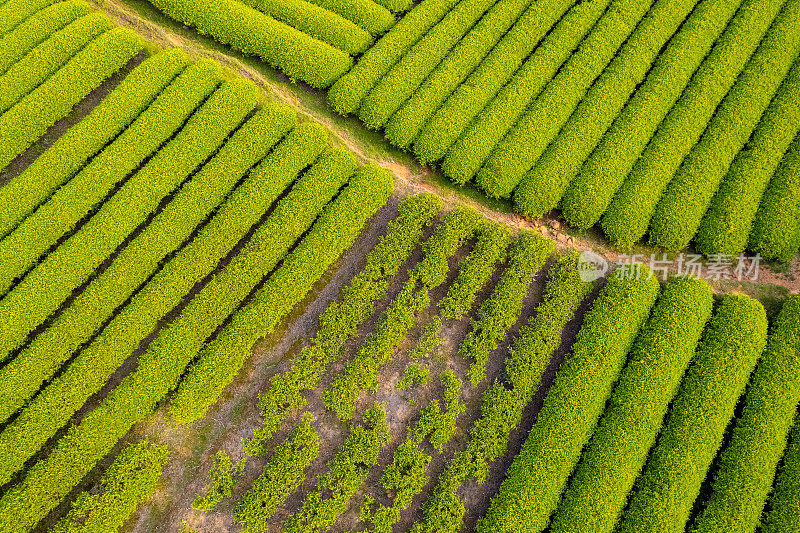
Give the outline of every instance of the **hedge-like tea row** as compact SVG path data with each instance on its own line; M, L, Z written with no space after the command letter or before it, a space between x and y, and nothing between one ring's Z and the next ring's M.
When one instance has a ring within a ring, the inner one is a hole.
M234 521L241 524L245 533L267 533L269 526L269 520L277 508L283 504L288 497L298 489L305 479L305 471L319 454L319 437L311 424L315 419L311 414L305 414L286 440L277 446L258 478L248 492L236 505L233 512Z
M44 153L37 158L24 172L0 189L0 238L4 237L60 187L68 181L94 156L135 120L189 63L188 58L178 49L170 49L147 60L134 70L83 120L68 130Z
M102 491L98 493L82 492L73 504L68 514L51 529L49 533L86 533L104 531L117 531L133 513L138 505L152 494L161 476L169 455L167 447L149 443L146 439L125 447L115 459L111 466L105 471L101 480Z
M750 249L760 253L767 259L777 259L788 262L797 252L800 242L800 134L798 134L786 153L777 171L772 177L760 203L749 239Z
M131 31L121 27L117 27L103 34L79 52L62 68L0 117L0 170L6 167L14 158L22 153L44 134L49 127L69 113L74 106L107 78L120 69L139 52L143 45L142 39Z
M734 414L736 404L766 343L767 321L763 305L743 295L725 296L705 332L695 357L674 400L667 420L656 445L651 451L646 467L640 476L618 528L622 533L671 532L683 532L694 502L699 494L702 482L722 442L726 426Z
M800 132L800 60L795 63L747 144L747 150L740 151L714 197L709 209L705 214L696 237L697 249L706 254L721 253L735 255L743 252L747 248L748 236L752 228L761 199L770 181L795 136Z
M199 32L211 35L219 42L232 46L247 54L256 55L266 62L282 71L291 78L300 80L316 88L326 88L351 68L352 60L348 54L284 24L236 0L149 0L154 5L171 17L185 24L196 27Z
M647 230L659 199L684 158L698 141L717 107L731 88L780 9L781 3L770 0L746 0L695 74L678 101L661 124L616 195L604 218L603 229L612 241L622 246L630 246L640 240Z
M189 121L183 130L110 198L91 219L33 270L0 303L0 316L6 327L0 333L0 359L6 358L9 352L20 345L28 333L38 326L68 298L72 291L86 281L103 262L141 224L158 208L160 202L186 179L220 147L230 132L240 124L257 103L258 89L253 83L246 80L238 80L226 84L210 98Z
M318 125L307 124L297 127L227 200L194 240L178 252L104 329L96 339L74 359L72 363L0 434L0 451L5 459L0 465L0 479L4 483L83 405L89 396L99 391L112 374L156 327L159 320L177 305L196 283L204 279L245 235L301 170L314 161L323 150L327 140L327 132Z
M530 103L556 74L563 63L567 61L606 9L610 0L577 3L569 10L509 81L466 129L449 150L442 164L442 170L452 181L462 184L473 179L493 149L514 125Z
M475 247L470 254L459 266L459 274L448 290L447 294L439 301L438 306L442 318L459 320L470 311L479 291L485 286L490 279L497 265L503 261L511 241L511 236L507 227L498 223L486 222L478 229Z
M341 114L350 114L358 111L364 98L401 58L413 46L457 4L459 0L424 0L405 16L383 37L363 55L353 68L334 83L327 95L333 108Z
M4 74L10 67L21 59L29 52L52 35L80 17L90 13L89 5L81 0L68 0L46 8L33 15L0 40L0 74Z
M502 141L496 146L477 176L476 181L491 197L507 197L520 184L514 198L515 204L522 213L539 213L546 205L557 203L551 199L552 195L547 189L534 192L539 184L527 179L526 175L560 131L592 85L612 60L620 47L631 34L638 23L651 7L653 0L615 0L580 45L578 49L561 68L559 72L547 85Z
M162 334L150 346L147 352L140 357L137 370L125 378L105 399L101 405L86 415L79 425L72 427L45 459L32 466L23 480L8 491L0 501L0 532L28 530L52 509L136 423L142 421L169 392L178 385L181 376L190 363L193 352L190 348L191 337L178 338L162 329ZM307 292L323 273L324 268L314 280L305 278L303 268L315 266L291 264L282 268L286 277L302 279L302 283L291 284L290 294L275 296L280 301L294 300L289 307L306 294L296 295L300 285ZM332 212L338 211L337 204L343 204L345 214L354 211L364 192L362 187L343 202L335 201ZM334 230L333 224L339 224L342 219L327 219L330 223L319 226L317 232L322 235ZM196 338L204 334L200 327L187 332ZM291 221L285 221L280 227L289 229ZM166 344L165 340L174 340L175 345Z
M674 250L684 249L694 236L713 197L736 155L745 146L762 115L769 105L800 51L800 1L788 0L726 96L714 113L699 141L691 150L669 183L655 210L649 232L651 243Z
M797 418L790 438L790 442L783 460L782 470L778 474L776 484L770 499L770 511L762 520L761 533L783 533L789 531L796 531L800 529L800 418Z
M409 10L413 4L413 0L372 0L377 4L383 7L394 13L399 13L404 12Z
M78 19L55 33L12 66L0 78L0 114L4 113L65 65L69 60L95 38L115 26L108 17L100 13L91 13Z
M396 22L395 17L384 7L370 0L308 0L313 3L327 10L337 14L354 23L368 32L373 36L377 36L382 34L389 30Z
M540 2L534 2L466 80L452 94L421 131L413 145L413 150L418 159L423 162L434 162L442 158L450 147L474 118L490 101L520 67L546 33L564 14L574 2L573 0L545 0Z
M368 128L376 129L384 126L389 119L400 107L419 87L428 76L441 62L451 50L493 4L496 0L462 0L438 23L408 51L403 56L369 93L362 102L359 112L359 117Z
M438 196L422 194L400 202L398 217L389 224L386 232L374 249L368 254L364 268L342 292L342 300L331 304L320 317L320 326L311 344L303 349L301 353L288 371L273 378L267 391L259 396L259 410L263 419L261 427L256 430L250 444L245 448L248 453L256 454L293 409L302 408L306 403L301 391L315 389L327 366L339 358L344 347L344 343L356 333L358 326L371 316L378 301L386 296L390 283L422 237L423 229L428 226L441 207L441 200Z
M471 321L471 330L459 347L460 354L470 363L469 378L474 386L483 381L485 367L490 355L505 337L509 329L517 320L532 280L554 248L553 242L534 233L525 232L519 238L509 252L508 266L491 294L478 309L476 317Z
M573 532L610 533L620 517L628 495L646 461L649 450L655 442L673 397L694 354L704 328L712 314L713 294L705 280L693 278L673 278L668 282L649 319L641 331L613 393L609 404L562 497L550 527L553 532Z
M531 399L552 353L560 344L564 327L573 317L576 309L587 294L591 286L580 279L577 268L577 254L573 253L560 259L553 268L547 281L543 299L534 316L521 331L506 359L507 382L495 381L483 395L480 417L472 426L466 448L456 454L440 477L431 495L423 506L423 519L420 529L427 533L455 533L461 529L465 508L457 493L460 486L471 478L482 484L488 474L489 462L503 455L510 433L521 421L523 410Z
M580 206L581 217L586 223L599 220L662 120L680 97L683 90L737 9L740 1L716 0L706 0L698 4L693 12L658 57L643 84L634 94L584 164L574 181L583 190L591 190L592 194L582 195Z
M736 420L731 439L722 453L713 481L711 493L690 531L702 532L753 533L759 524L766 501L772 488L777 466L786 449L788 436L792 426L800 399L800 383L797 378L800 373L800 297L796 296L785 302L769 336L766 350L760 360L747 389L742 415Z
M202 351L197 362L190 368L171 405L170 412L178 421L191 421L202 417L217 400L227 385L231 383L252 352L253 345L260 339L270 334L282 318L311 290L312 286L356 239L367 222L388 200L393 186L391 174L374 165L359 170L335 203L330 206L296 249L285 260L281 268L254 296L252 300L232 317L231 321L212 343Z
M443 61L391 118L386 125L386 136L392 144L407 149L421 129L456 88L462 83L513 25L530 4L532 0L499 0L463 39L454 47Z
M71 230L99 204L118 183L122 182L174 135L191 115L216 88L221 81L221 72L215 64L209 61L202 61L191 67L163 92L157 98L122 134L117 137L73 177L49 178L59 181L69 179L45 203L36 208L36 201L46 196L36 189L35 179L52 169L47 162L58 164L63 160L54 160L70 147L60 143L52 157L47 155L41 166L34 163L31 174L26 174L20 186L30 191L22 200L20 208L9 208L10 218L20 219L28 205L35 209L25 220L0 242L0 293L7 291L14 280L33 266L48 249ZM45 182L43 189L56 189L57 185ZM67 133L69 146L80 141L71 139ZM77 167L81 163L72 161L69 169ZM28 191L11 189L9 193ZM106 139L98 139L96 146Z
M365 51L372 42L372 36L367 32L348 20L331 11L325 9L304 0L246 0L244 3L314 38L351 55L356 55Z
M362 390L372 390L376 389L378 371L389 359L393 351L416 322L417 315L430 305L430 290L445 283L449 267L448 261L465 242L474 235L480 224L480 217L475 210L468 209L455 209L447 214L432 236L424 245L424 257L410 273L409 278L395 299L381 317L374 331L367 336L358 352L348 363L323 394L327 408L335 412L338 418L343 421L352 418L354 406Z
M283 523L283 528L288 533L310 533L326 531L347 508L349 502L364 482L372 467L376 464L380 451L391 439L383 406L378 405L364 412L364 423L353 427L345 442L329 465L328 469L319 479L315 489L306 496L299 510Z
M647 318L660 290L659 282L645 270L640 279L621 279L614 274L586 316L571 353L562 365L520 453L509 468L507 476L486 515L479 523L478 532L538 532L546 528L563 490L601 416L639 330Z
M32 341L31 345L0 370L0 420L4 421L38 390L42 383L51 377L73 352L89 339L137 289L157 271L160 263L182 244L221 202L248 170L265 157L266 153L291 129L296 115L289 106L270 105L261 110L239 130L235 133L208 164L177 192L172 200L133 241L128 244L102 274L93 280L49 326Z
M582 206L587 199L591 201L595 191L580 182L573 182L582 165L591 154L637 88L643 82L661 50L672 37L696 5L699 0L663 1L657 0L621 49L617 56L598 79L557 137L548 148L525 180L538 185L546 184L551 192L550 209L554 208L563 195L562 207L565 219L572 225L584 228L593 226L599 217L584 218ZM547 207L544 202L539 207Z
M7 0L0 8L0 36L4 35L25 21L28 17L45 8L60 1L61 0Z

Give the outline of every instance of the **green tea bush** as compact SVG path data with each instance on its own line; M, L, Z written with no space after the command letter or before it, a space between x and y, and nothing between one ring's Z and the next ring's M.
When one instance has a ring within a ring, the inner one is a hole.
M389 30L396 22L395 18L388 9L371 0L309 0L313 3L327 10L337 14L354 23L368 32L373 36L378 36Z
M778 474L776 483L770 498L770 510L763 518L761 524L761 532L766 533L783 533L800 529L800 419L796 419L790 438L790 442L783 459L782 468Z
M225 451L219 450L216 454L209 475L209 483L197 497L192 501L192 508L203 512L215 509L220 502L226 497L230 497L236 484L233 476L234 470L234 466L231 459Z
M32 15L43 9L60 1L61 0L8 0L0 6L0 36L4 35L22 23Z

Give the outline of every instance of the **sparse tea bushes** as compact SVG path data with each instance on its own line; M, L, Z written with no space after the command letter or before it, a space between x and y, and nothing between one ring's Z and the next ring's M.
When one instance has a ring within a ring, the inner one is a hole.
M777 475L777 480L770 499L770 510L763 518L761 524L761 532L766 533L774 533L793 532L800 529L800 417L797 417L790 437L790 441L782 462L782 468Z
M228 454L221 450L216 453L209 475L209 483L195 499L192 503L192 508L202 511L208 511L212 510L221 502L223 498L231 496L236 483L233 476L234 465Z
M725 429L733 415L736 404L744 389L750 374L766 344L767 322L764 308L756 301L742 295L732 295L724 298L704 334L695 357L673 402L664 427L630 498L629 504L617 530L624 533L663 532L683 532L691 510L708 470L722 442Z

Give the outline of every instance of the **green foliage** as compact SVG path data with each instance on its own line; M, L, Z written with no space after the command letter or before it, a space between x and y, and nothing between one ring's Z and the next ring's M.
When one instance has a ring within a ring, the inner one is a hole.
M761 533L777 533L794 532L800 530L800 418L797 418L790 437L790 442L783 460L783 465L777 476L777 481L770 499L770 510L762 520Z
M712 492L690 531L701 532L753 533L760 521L765 503L772 488L777 466L786 448L787 440L800 400L800 383L797 378L800 373L800 297L796 296L787 300L778 316L768 339L766 351L761 357L748 387L741 416L736 420L731 439L722 453L712 486Z
M302 408L306 404L301 392L316 388L327 366L340 358L345 342L355 334L358 326L372 314L377 301L386 295L390 283L421 238L424 227L429 225L441 206L441 198L423 193L400 202L398 217L390 223L387 231L376 246L367 256L365 267L342 291L341 301L330 304L320 317L320 325L312 344L304 348L288 372L273 377L268 390L259 396L259 409L264 421L246 448L247 453L257 454L265 441L269 439L291 410Z
M480 113L455 142L448 152L442 164L443 172L454 182L464 184L474 177L493 149L513 126L531 102L557 73L559 68L571 55L607 7L609 0L594 0L575 4L556 25L508 83Z
M744 389L750 374L766 344L767 322L764 308L756 301L741 295L732 295L724 298L703 336L700 346L675 398L665 425L632 494L626 511L618 528L622 533L669 532L683 532L692 507L699 494L702 482L722 442L726 426L733 415L737 401Z
M694 236L713 197L736 155L748 142L762 115L769 105L800 51L800 1L788 0L761 41L759 46L737 78L735 83L713 114L710 122L701 126L705 129L700 139L688 154L666 188L655 210L649 231L650 243L674 250L684 249Z
M507 382L495 381L483 395L480 418L473 424L466 448L456 454L440 477L431 495L423 507L423 522L417 526L419 533L455 533L461 529L465 508L457 493L460 486L471 477L482 484L488 472L489 462L503 455L510 433L521 421L523 410L531 399L552 353L559 346L564 327L572 318L577 307L587 294L591 286L579 279L577 267L577 254L571 254L559 260L553 268L547 283L543 301L538 308L536 314L521 331L506 359Z
M575 532L610 533L618 521L635 480L646 462L647 456L658 435L672 399L680 386L680 381L694 354L704 328L712 313L713 293L705 281L693 278L672 278L667 284L649 319L644 325L612 394L610 402L581 459L561 500L550 527L553 532Z
M489 11L449 53L413 94L386 123L386 136L392 144L407 149L425 124L445 101L480 63L529 6L532 0L498 0Z
M519 68L551 27L563 16L573 2L569 0L545 0L532 3L528 9L464 82L452 94L421 131L413 145L413 150L418 159L423 162L434 162L442 158L450 147L475 117L495 96Z
M595 188L605 186L604 181L598 175L594 181L590 176L582 175L583 181L574 180L585 162L636 90L645 80L659 53L677 31L698 2L694 0L668 1L657 0L620 50L617 56L593 85L589 92L553 143L546 151L526 178L526 182L545 185L553 198L560 198L565 219L572 225L584 228L594 226L601 216L591 209L595 195ZM539 203L548 210L558 204L551 201ZM590 207L586 211L583 206L588 203Z
M68 114L74 106L107 78L124 66L141 49L143 42L139 36L126 28L118 27L103 34L77 53L59 70L0 117L0 170L4 168L17 156L23 152L42 136L51 125Z
M305 414L286 440L277 446L259 477L245 496L237 503L233 513L234 520L243 526L244 533L267 533L270 519L277 508L284 503L287 498L298 489L305 479L305 471L319 454L319 436L311 425L315 419L311 414Z
M190 243L179 251L133 298L115 317L92 343L76 356L69 366L42 391L0 435L0 453L5 459L0 464L0 479L7 481L80 408L91 395L99 391L111 375L156 327L159 320L176 306L193 287L216 268L219 262L244 236L301 170L312 163L324 148L327 138L327 131L319 125L303 124L296 128L230 196L211 220Z
M510 250L508 266L490 296L483 302L471 324L472 328L459 348L461 355L470 363L469 378L474 386L484 379L484 369L490 355L505 337L510 327L517 321L525 297L534 277L544 264L547 257L553 249L553 242L531 232L524 232Z
M192 504L192 508L204 512L212 510L221 502L223 498L231 496L236 483L233 476L234 467L231 459L225 451L219 450L216 454L209 475L209 483L204 489L202 493L197 495Z
M179 22L196 27L200 33L208 34L221 43L232 46L247 54L256 56L283 72L291 78L300 80L316 88L326 88L351 68L352 60L348 54L257 11L236 0L150 0L152 4Z
M177 48L157 54L144 62L130 73L86 118L68 130L46 151L41 155L22 173L0 189L0 236L5 236L38 208L45 209L42 203L62 186L69 191L73 186L65 185L96 155L150 106L154 100L188 64L188 58ZM47 216L48 224L58 226L55 221L69 218L62 204L58 210L58 216ZM111 169L110 165L103 174L92 176L94 187L102 188L99 180ZM44 233L44 229L38 229L36 240L54 242ZM157 139L159 134L150 123L149 134ZM161 125L167 118L162 116L155 124ZM64 1L52 8L71 4ZM113 159L104 161L109 166L120 154ZM85 191L80 196L88 195L91 191ZM191 108L186 110L186 117L191 112ZM173 102L173 106L178 107L178 102ZM179 114L179 108L172 113ZM8 244L2 243L3 250Z
M410 9L413 4L413 0L372 0L377 4L384 7L390 11L394 13L399 13L404 12Z
M442 374L440 378L443 388L443 408L439 407L439 402L434 399L423 408L421 415L415 426L412 437L416 443L421 443L426 437L437 452L442 452L445 445L451 438L456 428L455 424L457 419L464 411L465 407L460 401L460 394L463 383L455 375L451 369Z
M451 50L493 4L497 0L461 0L452 10L409 50L400 59L384 76L363 100L359 112L359 117L368 128L376 129L384 126L389 119L408 98L412 96L426 78L441 62Z
M645 234L660 197L685 157L700 138L719 104L731 88L782 5L770 0L745 0L733 19L694 75L678 101L661 123L644 151L640 157L620 188L604 217L602 225L608 238L622 247L632 246ZM682 79L670 71L666 82L670 88ZM639 149L635 137L628 136L625 142L635 141L624 153ZM638 118L647 128L649 120L659 117L657 113L647 119ZM686 58L682 57L676 61L686 62Z
M459 0L424 0L393 26L391 30L364 54L352 69L335 82L328 93L329 102L336 111L341 114L355 113L360 107L364 98L406 53L413 46L457 4Z
M19 61L29 52L56 32L73 22L77 18L90 13L89 5L81 0L69 0L64 2L60 2L46 8L32 15L0 40L0 74L4 74L11 66Z
M91 219L33 270L0 302L0 316L7 327L0 334L0 359L5 358L10 351L20 345L27 334L40 324L68 298L74 289L83 284L126 238L158 208L160 202L204 163L223 143L230 132L239 125L255 106L257 97L257 87L249 81L242 79L224 85L192 117L180 133L154 156L109 199Z
M745 150L740 151L714 197L709 210L705 213L696 238L698 249L707 254L720 253L735 255L745 251L760 201L770 181L795 136L800 132L800 62L796 61L794 66L784 81L770 106L762 117ZM785 225L780 233L787 234Z
M356 55L365 51L372 42L372 36L367 32L345 18L305 0L244 0L246 4L316 39L332 46L351 55Z
M541 531L546 527L564 488L601 416L639 330L647 318L660 290L659 282L645 273L640 279L612 276L586 316L571 353L562 365L520 453L509 468L507 476L484 518L479 522L477 532L499 532Z
M376 464L380 451L391 439L382 404L364 412L364 423L353 427L350 434L328 467L327 471L320 477L314 490L306 496L299 510L282 525L287 533L308 533L326 531L347 508L348 504L365 480L371 468Z
M327 10L337 14L354 23L368 32L373 36L377 36L382 34L389 30L396 22L395 18L386 8L371 0L308 0L313 3Z
M417 343L408 353L408 358L412 360L419 359L433 353L444 339L441 333L442 323L441 317L437 315L423 327L422 334Z
M399 380L397 386L400 390L405 390L413 386L425 385L429 378L429 371L418 364L420 363L413 362L407 368L404 377Z
M393 189L392 174L376 166L367 166L355 173L348 186L325 211L296 249L285 259L281 267L252 298L250 302L233 316L230 322L203 351L182 382L171 407L171 413L179 421L193 421L204 415L208 408L216 402L224 389L234 378L252 352L253 344L273 331L283 317L303 299L325 272L354 242L369 219L386 203ZM309 199L328 186L317 183L313 194L305 194L306 208L310 205ZM336 170L319 166L330 182L334 180ZM301 217L295 208L295 217L285 221L284 227ZM276 241L276 228L265 234ZM241 283L241 276L232 276L231 283Z
M250 168L263 158L266 154L292 126L295 119L294 111L290 107L282 105L270 105L260 111L230 138L213 159L175 194L171 202L119 254L112 263L98 276L52 321L47 329L40 334L16 357L0 370L0 418L4 421L38 390L42 383L51 378L54 372L113 315L114 311L125 304L129 297L158 270L159 265L186 240L219 204Z
M60 0L8 0L0 6L0 35L6 34L35 13L59 1Z
M102 491L98 493L82 492L77 498L68 514L51 529L49 533L103 533L117 531L133 513L138 505L153 493L169 456L166 446L151 444L145 439L124 448L103 475L101 482Z

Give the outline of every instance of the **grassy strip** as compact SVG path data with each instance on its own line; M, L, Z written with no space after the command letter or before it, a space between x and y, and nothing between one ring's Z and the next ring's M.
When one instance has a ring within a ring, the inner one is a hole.
M790 442L783 459L783 466L777 477L777 481L770 498L770 509L761 522L761 533L779 533L792 532L800 530L800 418L796 418L794 428L791 433Z
M89 6L81 0L69 0L65 2L59 2L32 15L0 40L0 74L4 74L13 65L19 61L32 50L55 33L79 18L91 12Z
M700 138L718 106L735 82L780 9L783 1L765 0L746 0L695 74L678 101L663 121L620 188L604 217L602 225L607 237L613 242L625 247L633 245L645 234L660 197L685 157Z
M365 51L373 41L372 36L367 32L348 20L331 11L325 9L305 0L245 0L244 3L316 39L351 55L356 55Z
M319 437L311 424L315 419L311 414L305 414L286 440L277 446L258 478L248 492L236 505L233 512L234 521L242 525L244 533L264 533L268 531L271 516L284 501L301 486L306 476L306 470L319 454Z
M124 448L105 472L101 480L102 491L98 493L82 492L77 498L68 514L51 529L49 533L85 533L105 531L117 531L133 513L138 505L153 493L169 456L167 447L151 444L145 439Z
M429 291L445 282L449 268L448 259L475 233L480 221L477 212L463 208L449 212L430 239L424 244L424 259L410 272L410 278L405 284L398 295L381 317L374 331L367 336L358 352L348 363L323 394L327 408L335 412L339 420L348 420L352 417L355 404L362 390L373 390L377 385L377 375L381 366L386 363L395 347L403 340L410 329L416 323L417 315L430 305Z
M767 348L760 360L748 387L741 416L736 420L731 439L723 452L712 485L712 491L704 507L689 531L702 532L753 533L760 522L765 503L772 488L777 466L787 446L787 440L800 400L800 382L796 379L800 372L800 297L796 296L787 300L778 316L767 342Z
M745 147L760 119L772 100L800 50L800 0L787 0L783 8L762 40L759 46L714 114L697 144L692 148L665 190L655 210L649 232L651 243L674 250L684 249L694 236L713 197L736 155Z
M547 32L575 2L571 0L545 0L540 2L534 2L491 52L483 60L462 85L452 93L446 102L434 115L421 131L413 145L413 151L420 161L433 162L441 159L474 118L495 96L502 87L510 80Z
M496 0L462 0L437 24L408 51L404 55L378 83L363 100L359 112L359 117L368 128L377 129L384 126L389 119L420 86L427 77L442 61L453 48L493 4Z
M326 88L351 68L352 60L348 54L257 11L235 0L150 0L152 4L174 19L197 28L199 32L208 34L221 43L232 46L247 54L254 55L282 71L291 78L303 81L316 88Z
M462 184L472 180L497 144L501 141L540 92L557 73L562 64L567 61L607 8L611 0L593 0L579 3L572 7L554 27L510 80L481 112L450 148L442 164L442 170L452 181Z
M33 270L0 303L0 316L4 325L0 333L0 359L5 359L11 351L21 345L25 338L66 300L75 289L85 282L102 263L141 224L158 208L160 202L203 164L223 143L231 131L242 123L244 119L255 107L258 96L258 88L247 80L238 80L224 85L193 116L182 131L109 199L91 219Z
M382 34L389 30L395 23L396 19L388 9L371 0L308 0L325 9L341 16L367 31L373 36L377 36Z
M59 188L71 179L90 160L146 110L157 96L188 66L188 58L178 49L170 49L147 60L134 70L83 120L71 128L40 156L20 175L0 189L0 236L4 237L29 215ZM59 215L65 215L60 207ZM36 240L48 240L44 236ZM152 136L158 138L154 130Z
M187 239L224 199L247 171L265 157L267 153L292 127L295 117L291 107L273 105L263 109L236 132L220 151L203 169L178 191L173 199L135 239L125 248L108 268L88 285L85 289L27 348L0 370L0 420L6 420L50 378L75 350L88 340L158 269L160 264Z
M0 169L5 168L12 160L23 152L45 133L47 129L70 112L74 106L107 78L120 69L139 52L143 45L142 39L130 30L118 27L103 34L79 52L62 68L0 117Z
M744 389L750 374L766 344L767 324L764 308L756 301L741 295L733 295L724 298L704 335L695 357L672 404L668 418L643 472L640 476L618 529L621 533L668 532L683 532L691 510L712 461L721 445L726 426L734 414L736 403Z
M779 89L778 93L763 116L747 145L747 150L740 151L720 185L701 223L696 238L698 249L705 254L722 253L734 255L743 252L747 247L748 235L752 229L761 198L793 139L800 131L800 60L796 62Z
M329 364L339 359L346 341L354 335L359 325L372 315L377 301L385 297L391 282L420 240L424 228L431 223L433 218L441 207L441 199L435 195L424 194L402 201L399 206L399 216L390 223L386 233L376 247L368 254L364 268L342 292L342 301L333 303L320 315L320 326L311 344L305 347L287 372L273 377L266 392L260 394L258 405L263 421L246 448L247 452L254 455L260 452L264 442L268 440L292 410L302 408L306 402L301 391L315 389Z
M539 185L524 178L558 134L580 102L587 94L593 83L601 74L653 4L653 0L614 0L574 53L502 140L493 149L476 178L476 182L492 197L508 197L520 182L520 187L514 198L517 209L526 214L537 214L542 208L530 192ZM551 203L549 191L544 190L541 199L547 204Z
M522 234L512 248L509 254L508 266L491 294L479 308L476 316L471 322L471 330L459 347L459 352L470 363L469 378L474 386L484 379L485 367L490 355L506 336L508 330L517 320L532 280L554 248L554 243L535 234L526 232Z
M800 233L800 134L798 134L787 151L778 169L771 179L760 203L749 239L750 248L768 259L777 259L788 262L797 253Z
M531 4L531 0L500 0L493 5L489 11L449 53L407 101L397 111L386 123L386 136L393 145L407 149L423 127L436 111L480 63Z
M703 330L712 313L713 294L706 281L693 278L673 278L667 284L637 340L611 397L610 403L580 460L553 518L550 530L554 533L567 531L574 532L610 533L621 516L627 497L647 459L648 452L655 442L669 408L669 404L679 388L681 379L693 356Z
M60 180L57 165L66 164L68 172L81 163L60 157L83 138L76 139L68 132L63 143L57 143L55 153L45 155L41 164L34 163L21 178L18 186L12 186L7 194L23 193L19 206L9 208L8 222L21 218L27 207L35 208L39 201L45 199L48 189L55 193L0 242L0 293L5 293L14 281L36 264L46 251L95 209L114 187L130 175L176 133L190 116L217 87L221 79L221 72L216 64L209 61L201 61L190 68L156 98L155 102L142 112L128 128L71 179L62 173ZM48 173L39 190L37 181L44 173ZM102 138L95 141L94 148L98 147L106 139ZM68 179L61 187L49 180L59 181ZM98 126L93 119L87 126ZM79 126L78 135L86 129ZM98 118L105 118L105 112Z
M458 495L459 489L469 478L483 484L489 471L489 463L504 454L511 431L520 423L524 409L531 399L553 351L559 346L565 326L573 317L576 309L592 287L579 278L577 266L577 254L571 254L560 259L553 268L547 281L543 300L510 349L506 361L507 382L496 380L483 395L480 416L473 424L465 449L457 452L440 477L433 491L423 506L423 521L417 526L422 533L456 533L463 526L464 503Z
M218 399L225 387L231 383L252 352L253 345L260 339L270 334L285 314L304 297L314 282L352 245L366 223L386 202L392 190L392 176L375 165L358 170L338 201L323 213L320 221L285 261L281 270L268 280L247 305L238 311L214 340L200 354L198 359L189 369L172 402L170 412L177 420L185 422L201 418Z
M477 532L537 532L545 529L582 451L595 429L638 332L646 320L660 290L659 282L645 272L640 279L612 276L586 317L569 357L562 365L520 453L509 468L507 476L486 515L479 523Z
M376 464L380 451L391 439L383 406L379 405L364 412L364 423L353 427L349 436L329 465L327 471L319 478L316 488L306 496L299 510L283 523L283 528L288 533L310 533L327 530L346 509L350 500L366 479L372 466Z
M351 70L334 83L328 94L329 101L333 108L341 114L350 114L358 111L365 97L403 56L458 3L458 0L424 0L405 16L383 37L365 53Z
M7 0L0 8L0 36L4 35L22 23L32 15L60 1L61 0Z

